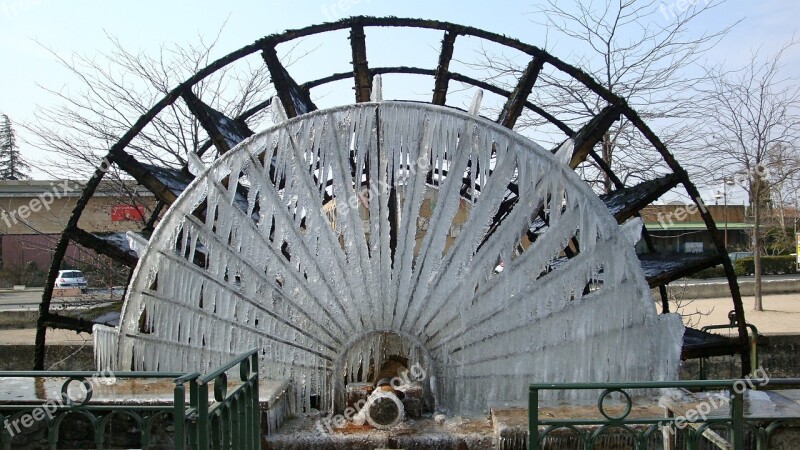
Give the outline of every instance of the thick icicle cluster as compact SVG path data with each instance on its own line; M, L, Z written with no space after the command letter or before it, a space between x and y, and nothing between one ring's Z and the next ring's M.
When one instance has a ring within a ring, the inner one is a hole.
M100 362L140 370L201 370L221 363L234 354L258 346L263 377L292 380L299 404L308 408L311 395L318 395L324 407L337 403L342 381L366 374L386 353L386 331L406 340L391 351L426 365L429 384L440 406L459 412L485 410L490 404L523 402L530 382L657 380L676 376L683 327L675 315L657 316L633 248L641 223L635 222L620 228L593 192L567 167L538 145L489 121L453 110L425 104L378 102L314 112L289 120L246 140L199 175L164 216L142 254L129 289L117 340L102 332L97 343ZM572 239L580 250L567 256L564 249ZM545 226L529 231L537 216Z

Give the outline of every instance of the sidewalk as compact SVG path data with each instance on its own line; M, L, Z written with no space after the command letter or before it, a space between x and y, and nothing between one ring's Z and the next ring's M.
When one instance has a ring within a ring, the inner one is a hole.
M73 331L60 329L47 329L46 342L49 345L92 345L92 335L88 333L77 333ZM0 332L0 345L34 345L36 333L36 329L2 329Z
M800 294L787 294L783 295L771 295L763 297L763 311L759 312L753 310L754 297L743 297L743 302L746 320L757 327L761 334L784 334L789 333L800 334ZM708 299L684 300L681 312L684 316L684 323L696 329L706 325L728 324L727 314L734 308L730 298ZM702 314L690 315L698 311ZM673 303L671 307L674 312L675 305Z

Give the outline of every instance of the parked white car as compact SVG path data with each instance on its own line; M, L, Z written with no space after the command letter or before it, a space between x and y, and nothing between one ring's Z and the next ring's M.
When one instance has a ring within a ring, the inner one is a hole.
M78 287L82 289L87 288L88 284L82 272L78 270L60 270L55 282L55 287L59 288Z

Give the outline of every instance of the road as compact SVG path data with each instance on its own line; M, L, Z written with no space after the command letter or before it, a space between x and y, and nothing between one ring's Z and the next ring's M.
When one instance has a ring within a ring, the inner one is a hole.
M41 301L42 293L42 288L37 289L27 289L23 291L5 290L0 290L0 311L6 310L37 309ZM52 306L69 305L80 306L97 303L103 303L114 300L120 300L122 291L118 289L113 289L113 297L110 289L92 289L87 293L77 297L52 298Z

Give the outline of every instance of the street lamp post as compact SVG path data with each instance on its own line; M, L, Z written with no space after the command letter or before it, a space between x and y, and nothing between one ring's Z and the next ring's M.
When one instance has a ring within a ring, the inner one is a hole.
M727 200L727 186L735 184L733 179L727 176L723 178L723 191L721 194L719 191L714 195L715 199L723 198L723 204L724 226L724 245L727 253L728 249L728 223Z

